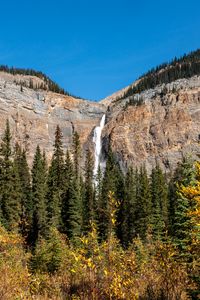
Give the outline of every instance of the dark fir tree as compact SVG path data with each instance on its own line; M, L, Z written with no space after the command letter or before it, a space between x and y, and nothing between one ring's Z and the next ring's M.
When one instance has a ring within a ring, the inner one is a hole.
M82 230L82 190L80 177L77 178L76 175L74 166L72 160L71 160L69 151L67 151L66 155L64 175L64 192L62 197L61 214L61 228L62 232L66 234L71 241L76 242L78 237L80 237Z
M147 238L146 237L147 231L151 228L152 218L152 213L151 215L152 210L151 197L150 186L149 179L147 175L146 166L141 166L140 171L137 176L137 183L136 188L137 186L136 195L136 204L135 209L136 219L135 223L136 229L136 233L143 239Z
M1 215L1 219L2 223L6 228L10 230L14 229L18 229L19 224L20 220L21 202L21 191L19 177L17 169L11 158L12 154L11 143L11 136L9 122L7 119L6 127L0 148L0 153L1 157L0 164L0 193Z
M67 149L66 155L64 173L64 190L62 198L61 209L61 229L63 233L68 234L69 224L69 205L71 200L70 200L73 196L75 192L74 191L74 179L75 175L72 161L70 157L70 154L68 150Z
M32 194L33 204L32 219L32 223L31 230L29 238L31 243L33 247L37 244L36 243L40 237L45 237L47 234L47 222L45 197L47 188L46 183L47 176L46 172L46 168L44 168L44 161L39 146L37 146L36 151L33 162L32 173Z
M79 178L80 174L80 164L81 154L81 150L79 134L75 131L73 135L73 141L72 146L73 158L74 166L76 178Z
M21 202L20 223L20 231L22 235L26 238L27 238L30 231L31 222L32 218L32 213L33 207L32 203L31 182L30 174L26 156L26 153L24 149L23 151L17 143L15 147L14 162L15 166L17 170L20 182L21 192Z
M95 211L96 207L94 205L94 187L93 174L94 164L91 151L88 149L86 153L86 157L85 166L84 170L85 170L84 194L83 203L83 230L86 232L90 227L91 222L94 222L95 218Z
M135 226L136 214L136 186L137 172L138 171L134 172L132 167L130 167L127 172L125 179L125 187L124 198L120 210L121 208L121 221L119 225L121 234L121 239L122 243L126 248L131 241L136 237L136 230Z
M172 236L175 243L178 247L182 254L183 255L188 255L187 248L191 242L191 238L190 234L192 227L191 218L188 213L191 209L191 202L181 194L179 192L179 188L182 184L185 186L193 184L195 176L195 172L192 161L189 159L184 158L181 164L179 164L169 185L170 205L170 233Z
M82 201L80 185L78 183L74 175L73 182L73 187L71 196L69 200L69 218L68 225L69 223L68 230L68 234L69 238L73 241L77 241L77 238L80 237L82 228Z
M81 150L79 136L77 132L76 131L73 135L72 151L73 159L73 171L72 182L70 190L70 196L68 200L68 224L67 233L70 239L74 241L77 240L77 237L80 236L83 222L82 221L83 215L82 211L83 211L84 186L80 170L80 166Z
M165 178L161 169L158 164L157 164L155 168L153 168L151 176L151 191L152 213L152 228L153 234L156 239L158 239L162 238L167 229L168 225L168 189Z
M61 221L60 217L61 213L61 205L64 186L64 155L62 141L62 133L59 126L57 126L55 133L54 151L50 167L49 166L48 181L47 204L48 215L48 219L49 225L53 225L57 227L59 227Z
M110 147L109 148L107 158L106 167L104 177L102 183L102 192L99 207L99 222L98 220L99 226L100 236L103 240L107 237L108 233L109 219L108 220L109 212L109 193L112 192L114 193L113 196L117 201L121 202L123 198L124 192L124 178L119 165L116 161ZM117 214L117 221L120 222L120 216L121 215ZM121 211L119 208L119 212Z

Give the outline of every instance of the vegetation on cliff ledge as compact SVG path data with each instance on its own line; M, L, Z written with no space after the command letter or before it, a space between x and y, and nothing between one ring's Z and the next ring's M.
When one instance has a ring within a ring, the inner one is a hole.
M80 98L71 94L62 88L55 82L42 72L40 71L36 71L32 69L19 68L13 67L9 67L5 65L0 65L0 71L1 71L12 74L13 75L20 75L35 76L42 80L43 81L39 84L34 84L33 80L31 78L28 84L26 80L20 80L19 82L15 80L16 84L20 84L21 86L28 87L32 89L39 90L37 89L48 90L57 93L75 97L76 98ZM23 91L23 88L21 88L21 91Z
M196 75L200 75L200 49L192 52L187 55L186 54L179 58L174 58L171 62L162 64L152 69L143 75L139 78L138 83L131 85L126 91L118 100L126 98L142 92L149 89L155 88L157 85L170 83L178 79L185 78L189 78Z

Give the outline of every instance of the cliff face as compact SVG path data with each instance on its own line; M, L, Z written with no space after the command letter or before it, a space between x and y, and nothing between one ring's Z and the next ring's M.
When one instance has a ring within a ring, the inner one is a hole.
M122 167L127 167L127 165L139 166L145 163L148 171L158 162L164 170L168 172L174 169L178 161L180 161L184 155L189 155L195 158L200 154L200 77L194 77L187 80L186 79L178 80L170 84L164 85L151 90L146 91L134 97L138 100L140 99L142 103L139 105L130 105L126 107L126 103L131 99L127 99L112 102L109 109L108 122L104 130L104 144L109 139L113 150L121 164Z
M129 165L138 166L145 163L149 171L158 162L169 173L186 154L196 157L200 152L200 77L195 77L188 79L182 79L166 85L159 86L151 90L144 91L139 95L132 96L132 105L127 105L131 98L118 100L118 96L123 95L124 89L98 103L92 102L41 90L37 91L16 85L15 81L30 80L29 76L11 75L0 71L0 136L4 131L6 119L9 119L14 143L17 141L28 150L28 158L31 163L37 144L46 151L49 160L52 154L56 125L60 126L63 133L64 149L71 147L73 130L79 133L83 150L88 145L94 150L92 139L94 127L99 125L102 116L106 111L106 124L103 130L102 138L105 154L109 140L113 151L123 168ZM35 77L31 77L32 82L40 80Z
M87 142L88 137L95 126L99 123L102 116L106 109L104 105L50 92L44 91L35 91L31 89L23 87L21 92L21 86L15 84L15 80L24 80L25 77L28 81L30 76L15 76L1 72L0 75L0 136L4 132L6 120L8 117L10 124L14 144L17 141L28 150L28 155L29 161L32 161L36 146L39 144L41 148L46 150L47 158L50 159L53 149L54 137L54 133L57 125L59 125L63 133L63 138L64 148L70 148L72 140L72 134L74 130L80 134L80 138L83 148ZM38 81L38 77L30 77L33 82Z

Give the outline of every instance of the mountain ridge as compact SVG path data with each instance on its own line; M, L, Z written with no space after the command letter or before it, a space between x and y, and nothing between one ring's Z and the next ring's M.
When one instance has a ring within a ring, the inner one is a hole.
M77 131L80 135L81 145L84 151L89 147L94 153L93 133L95 127L99 125L103 114L106 114L106 124L102 131L103 151L102 156L106 158L109 143L115 156L124 170L130 165L138 166L146 163L148 171L158 162L166 172L171 172L184 155L191 154L195 159L200 151L199 147L200 121L200 79L198 75L181 78L168 82L162 82L151 88L129 95L130 87L129 86L98 102L93 102L67 95L57 93L37 87L43 83L43 79L30 75L6 73L2 71L0 75L0 137L2 135L7 118L10 122L14 142L19 142L28 152L28 158L31 163L37 143L46 150L49 161L53 152L54 134L57 124L61 127L63 134L64 150L71 148L73 131ZM141 83L142 77L131 85L132 91ZM200 74L199 62L195 72ZM32 86L27 85L32 79ZM159 68L154 72L160 72ZM155 73L151 71L150 76ZM183 58L188 62L187 57ZM28 83L23 85L23 81Z

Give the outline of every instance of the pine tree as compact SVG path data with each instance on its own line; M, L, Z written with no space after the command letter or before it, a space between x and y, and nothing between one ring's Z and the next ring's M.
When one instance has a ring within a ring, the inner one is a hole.
M0 169L0 193L1 215L1 219L2 223L6 228L10 230L14 229L18 229L19 224L20 220L21 202L21 191L19 178L17 169L15 165L11 159L12 157L11 140L11 136L9 122L7 119L6 126L0 149L0 154L2 157L0 163L1 164Z
M58 125L55 132L55 136L54 151L50 167L49 166L48 181L47 203L48 215L48 221L50 225L55 225L53 226L59 227L61 221L60 216L61 218L61 206L64 184L64 155L62 141L62 133L59 126Z
M2 157L3 155L4 163L10 165L10 160L12 151L11 150L11 138L12 140L10 129L9 121L7 119L6 124L6 126L3 138L2 139L1 147L0 148L0 153Z
M33 205L33 209L32 224L29 239L33 247L35 247L36 243L40 237L45 237L47 234L47 222L45 198L46 192L46 176L47 178L46 170L44 167L44 162L39 146L37 146L36 151L33 162L32 173L32 189Z
M68 233L69 223L69 206L70 200L74 194L74 190L73 192L74 187L73 182L74 184L74 177L75 177L73 165L72 161L70 157L69 151L67 149L65 162L64 177L64 190L62 198L61 211L61 224L62 222L61 228L62 232L66 234Z
M84 231L87 231L89 228L92 221L93 223L95 218L94 195L94 190L93 175L93 171L94 165L91 151L88 149L86 153L85 170L85 180L84 185L85 189L83 203L83 227Z
M61 228L62 232L66 234L70 240L77 243L77 238L80 237L82 228L82 194L80 181L80 177L76 179L75 169L68 150L67 150L66 154L65 167L65 177L64 175L65 180L64 191L62 199L61 212Z
M26 153L24 149L23 152L21 148L17 143L15 147L14 161L18 174L20 182L21 192L21 202L20 223L20 231L22 235L26 238L28 237L28 233L29 233L32 220L32 213L33 207L32 202L31 185L31 181L29 169L26 157Z
M73 178L72 184L73 188L71 190L71 194L69 200L68 220L68 225L67 232L68 236L73 242L77 242L78 241L77 238L81 236L82 224L82 203L81 190L79 182L77 180L75 175Z
M151 214L152 210L151 197L149 180L147 174L146 167L142 166L139 173L138 174L137 182L136 199L136 233L143 239L147 238L146 237L147 232L151 226L152 219L152 215Z
M80 175L80 166L81 152L80 141L78 133L75 131L73 135L73 145L72 143L73 158L74 166L76 178L78 178Z
M195 172L192 161L186 158L184 158L182 162L178 167L171 182L169 187L170 189L169 193L170 195L170 232L176 245L177 245L182 255L188 255L186 250L188 246L191 242L191 238L190 233L192 226L191 222L191 218L188 213L191 208L191 204L187 197L183 194L179 192L181 185L188 186L193 184L195 179Z
M136 230L135 226L136 216L136 210L135 212L136 206L136 176L137 176L136 172L134 172L132 167L130 167L127 172L125 180L125 189L124 198L121 207L121 223L120 223L121 241L122 243L126 248L130 242L132 242L133 238L136 237Z
M199 272L200 258L199 254L200 244L200 163L198 160L195 164L195 171L194 169L195 178L190 183L186 185L182 184L179 187L179 194L184 200L184 204L187 203L187 213L185 216L185 223L182 222L184 226L182 232L182 244L179 239L179 246L181 245L182 249L182 254L184 251L184 259L187 260L188 267L190 268L190 276L196 284L191 288L190 287L189 293L192 299L198 299L200 294L200 276ZM180 210L181 216L183 216L184 211ZM185 240L183 240L183 237L185 237ZM187 235L185 234L187 230ZM183 249L183 245L185 246Z
M82 228L83 204L83 187L82 178L80 172L80 164L81 152L79 136L76 131L73 136L72 155L73 153L73 168L72 175L70 179L69 185L64 195L64 202L67 207L66 214L67 212L66 219L66 225L65 225L68 237L73 241L77 241L77 237L79 237L81 233ZM67 166L67 161L69 165L69 159L66 159L66 168Z
M109 193L113 191L113 195L116 200L122 202L123 197L124 193L124 178L122 173L120 167L116 161L112 152L111 148L109 147L107 159L105 172L104 177L102 183L102 190L101 199L99 207L99 222L98 220L99 226L100 236L102 239L106 239L108 232L109 221L108 217L109 213ZM118 212L117 217L117 221L120 222L120 216ZM121 212L120 208L118 211Z
M168 224L168 191L166 182L163 174L161 169L158 164L157 164L155 168L152 170L151 179L151 191L152 213L152 226L153 234L156 239L162 238L167 228Z

